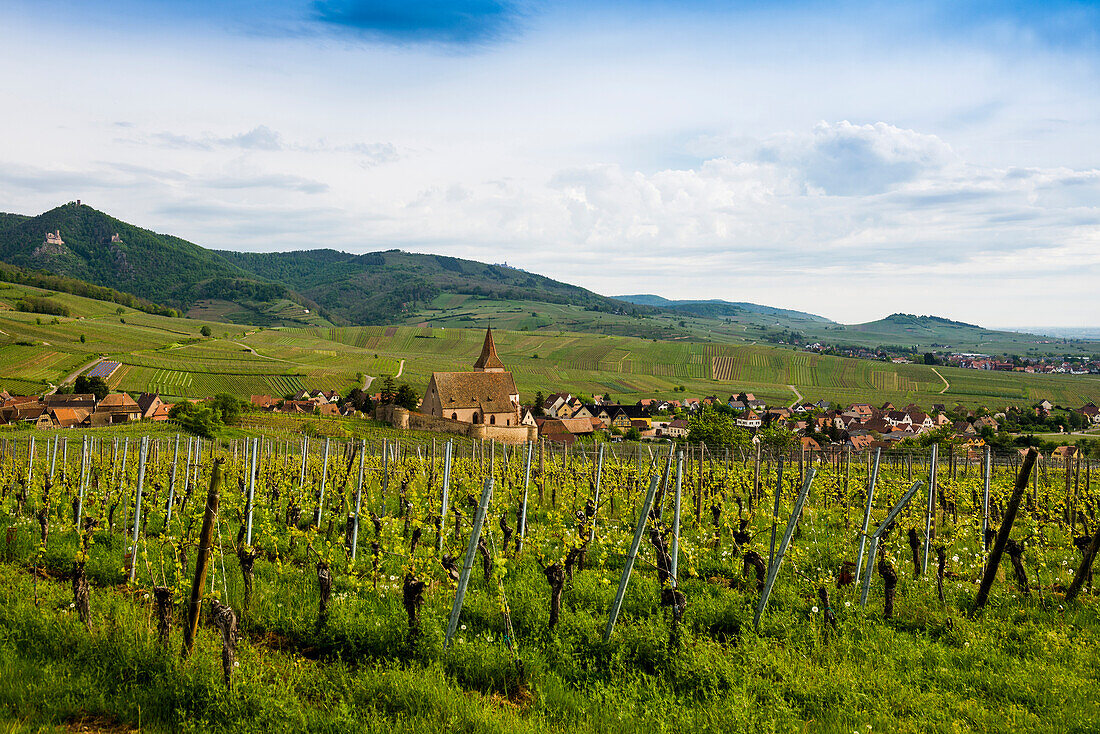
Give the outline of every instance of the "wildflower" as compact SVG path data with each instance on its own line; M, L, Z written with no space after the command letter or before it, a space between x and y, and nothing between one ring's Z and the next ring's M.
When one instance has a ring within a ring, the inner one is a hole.
M846 601L845 604L846 607L850 607L851 603L850 601Z
M390 575L389 578L390 582L395 581L396 577L394 575Z
M812 609L812 611L815 615L819 611L817 606L813 606Z
M75 607L75 603L70 603L69 606L70 610L71 609Z
M957 555L953 555L952 560L952 561L956 563L959 562L959 556Z
M462 624L460 627L461 630L465 631L467 628L465 624Z
M239 667L239 661L234 661L234 667Z

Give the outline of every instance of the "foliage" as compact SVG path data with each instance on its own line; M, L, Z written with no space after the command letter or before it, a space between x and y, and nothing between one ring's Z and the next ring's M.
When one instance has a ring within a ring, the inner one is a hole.
M207 402L192 403L188 401L182 401L173 405L169 412L169 418L177 422L185 430L197 436L208 439L213 439L224 426L221 412L213 405Z
M109 387L104 378L97 376L89 377L85 375L80 375L74 380L72 393L81 394L91 394L95 395L97 401L102 400L109 392Z

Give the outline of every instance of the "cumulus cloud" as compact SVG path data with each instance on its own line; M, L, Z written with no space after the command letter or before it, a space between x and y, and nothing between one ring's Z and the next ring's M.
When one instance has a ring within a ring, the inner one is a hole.
M821 122L808 134L789 134L775 137L761 145L756 154L759 161L785 166L800 172L807 186L819 189L826 194L844 196L878 194L948 165L956 158L949 146L936 136L898 128L883 122L861 125L844 121L834 124Z

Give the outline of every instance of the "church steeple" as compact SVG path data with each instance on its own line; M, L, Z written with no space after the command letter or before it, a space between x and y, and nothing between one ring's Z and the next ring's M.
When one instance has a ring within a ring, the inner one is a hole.
M505 368L497 354L492 334L491 327L488 327L486 333L485 339L479 359L474 363L474 370L481 372L504 372Z

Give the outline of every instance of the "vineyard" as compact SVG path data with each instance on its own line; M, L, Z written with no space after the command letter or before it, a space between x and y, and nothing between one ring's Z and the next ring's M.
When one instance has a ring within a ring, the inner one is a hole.
M1090 574L1100 535L1090 462L952 453L744 453L737 449L598 444L587 448L440 441L244 438L212 443L178 435L126 433L0 439L0 576L0 713L29 727L90 725L104 729L195 730L727 731L731 730L914 731L1093 731L1100 727L1098 603Z

